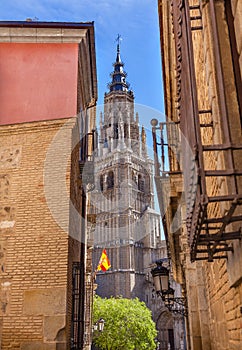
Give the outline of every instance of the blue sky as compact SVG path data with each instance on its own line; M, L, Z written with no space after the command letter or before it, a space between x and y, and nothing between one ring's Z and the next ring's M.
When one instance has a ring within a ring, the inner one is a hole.
M157 110L163 113L163 98L159 34L157 0L121 0L119 1L111 0L35 0L1 0L1 20L24 20L29 17L36 18L40 21L71 21L76 22L95 21L96 58L97 62L98 90L99 97L98 104L102 104L104 94L107 90L107 83L111 80L109 75L112 70L112 64L115 60L116 56L116 44L115 39L118 33L122 35L121 50L121 57L125 64L125 69L128 74L127 80L130 84L130 88L134 91L135 97L135 102ZM147 128L150 125L145 123Z

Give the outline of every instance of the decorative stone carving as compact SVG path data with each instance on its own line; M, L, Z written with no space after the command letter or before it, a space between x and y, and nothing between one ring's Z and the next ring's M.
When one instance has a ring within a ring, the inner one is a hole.
M0 147L0 168L11 168L18 167L21 159L21 147L17 146L11 146L7 147Z

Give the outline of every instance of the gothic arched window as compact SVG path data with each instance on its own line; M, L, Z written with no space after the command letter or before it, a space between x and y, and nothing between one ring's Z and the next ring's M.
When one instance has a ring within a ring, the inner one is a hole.
M104 178L102 174L100 177L100 189L103 193L104 185Z
M107 189L112 189L114 186L114 175L113 171L109 171L106 182L107 182Z
M132 171L132 179L135 184L137 184L137 177L134 171Z
M144 191L144 180L141 175L138 175L138 190L142 191L143 193Z
M118 123L114 123L113 126L113 137L114 139L118 139L119 137L119 128Z

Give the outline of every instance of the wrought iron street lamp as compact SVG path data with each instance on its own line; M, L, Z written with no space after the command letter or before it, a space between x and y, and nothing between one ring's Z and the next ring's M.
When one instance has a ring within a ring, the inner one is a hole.
M157 294L157 295L161 296L162 300L163 300L165 305L169 310L170 311L174 313L179 313L183 315L183 316L187 316L187 310L186 299L183 297L176 297L174 296L175 292L173 288L170 287L169 278L169 270L164 266L163 265L163 260L159 260L155 262L157 266L151 270L151 272L153 279L155 290Z
M167 268L163 266L163 264L162 260L159 260L156 262L157 266L151 270L151 272L153 279L154 284L156 292L159 294L160 294L161 292L162 296L168 291L169 287L169 272Z

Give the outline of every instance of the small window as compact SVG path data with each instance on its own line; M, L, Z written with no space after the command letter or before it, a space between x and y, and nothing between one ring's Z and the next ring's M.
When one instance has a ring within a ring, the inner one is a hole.
M134 172L133 170L132 172L132 179L135 184L137 184L137 177L135 173Z
M108 189L112 189L114 186L114 175L113 171L111 171L108 173L107 180L107 187Z
M102 174L100 177L100 189L103 193L104 185L104 179Z
M119 137L119 128L118 123L114 123L113 126L113 133L114 139L118 139Z
M144 180L141 175L138 175L138 190L142 191L143 193L144 191Z

